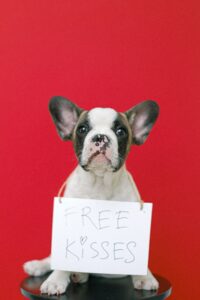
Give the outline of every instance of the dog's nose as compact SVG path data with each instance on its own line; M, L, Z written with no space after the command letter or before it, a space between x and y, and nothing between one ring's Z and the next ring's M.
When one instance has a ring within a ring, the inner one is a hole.
M97 141L99 143L104 142L105 143L109 141L109 139L106 135L102 134L98 134L96 135L92 138L92 142L96 143Z

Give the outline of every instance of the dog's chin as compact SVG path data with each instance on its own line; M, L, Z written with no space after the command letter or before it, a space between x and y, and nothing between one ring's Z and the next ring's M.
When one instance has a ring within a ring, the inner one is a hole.
M79 163L84 170L87 171L91 171L97 173L112 172L116 172L121 166L121 164L119 162L114 164L113 162L104 155L100 154L101 155L96 156L93 158L92 159L88 158L87 162L83 163L80 160Z

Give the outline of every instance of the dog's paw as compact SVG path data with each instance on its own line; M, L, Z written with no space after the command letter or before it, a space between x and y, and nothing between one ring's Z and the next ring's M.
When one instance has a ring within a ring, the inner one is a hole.
M70 281L69 274L68 272L62 271L53 271L49 277L44 281L40 288L41 293L43 294L54 295L64 294Z
M87 273L71 273L71 281L75 283L84 283L88 281L89 274Z
M40 290L42 294L55 295L59 295L65 293L66 290L69 283L69 281L67 280L50 280L46 279L48 280L44 281L40 288Z
M24 262L23 268L26 273L32 276L39 276L43 275L49 271L50 270L50 266L47 262L40 260L31 260L33 261L29 261L25 263Z
M69 282L55 281L51 281L45 280L47 281L44 281L40 288L40 290L42 294L55 295L55 294L57 295L65 293L66 290Z
M133 284L135 289L144 290L157 290L159 287L159 282L152 276L133 276Z

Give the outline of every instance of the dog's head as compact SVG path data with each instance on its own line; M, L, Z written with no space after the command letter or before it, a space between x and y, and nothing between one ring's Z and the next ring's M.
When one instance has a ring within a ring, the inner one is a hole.
M131 144L140 145L145 142L159 114L159 106L153 101L145 101L135 106L124 113L120 113L110 108L95 108L88 111L82 109L78 107L70 101L59 96L51 98L49 105L49 109L58 132L60 136L63 140L72 140L74 144L74 148L80 165L87 171L91 170L116 171L123 165L130 148Z

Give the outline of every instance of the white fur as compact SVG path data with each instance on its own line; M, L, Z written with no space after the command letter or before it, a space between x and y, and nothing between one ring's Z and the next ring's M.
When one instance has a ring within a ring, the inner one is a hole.
M50 269L50 257L47 257L47 258L39 260L33 260L25 263L23 266L25 272L32 276L41 276L48 272Z
M97 127L101 127L105 125L107 127L111 128L113 123L117 116L117 112L113 109L109 108L95 108L91 110L90 109L89 115L90 123L92 127L92 128Z
M137 189L124 165L119 171L113 173L111 172L104 172L98 175L91 171L89 172L84 171L79 165L71 175L68 180L66 189L64 195L65 197L105 199L119 201L140 201L140 197ZM41 286L41 292L49 294L61 294L65 291L70 281L70 272L60 271L54 271ZM24 264L24 270L29 274L35 276L41 275L49 271L50 271L50 258L39 261L31 261ZM132 280L133 284L136 289L144 289L149 290L158 288L159 284L150 271L149 270L147 276L132 276ZM79 282L85 282L88 278L88 274L78 274L77 275ZM112 275L105 275L105 277L116 277Z
M57 294L61 294L65 292L67 287L70 282L70 274L69 272L61 271L53 271L47 279L47 280L44 281L40 288L41 292L42 293L50 295Z
M101 173L96 170L88 172L84 171L79 165L75 170L70 176L67 183L67 187L64 196L67 197L81 198L102 199L120 201L139 201L138 196L139 193L130 181L129 175L124 165L119 171L115 172L106 171Z
M78 166L70 176L67 182L67 187L64 194L65 197L101 199L120 201L141 201L139 193L133 180L129 173L127 171L125 166L123 166L116 172L111 172L111 166L105 163L96 165L92 163L88 173L79 166ZM90 125L92 125L92 129L85 139L82 157L83 162L87 162L89 155L89 149L92 137L96 134L104 134L110 138L110 148L112 152L112 164L114 167L118 159L118 146L116 137L111 129L113 122L116 118L117 112L112 109L95 108L89 112ZM41 292L51 295L64 293L70 281L70 272L55 270L41 286ZM50 270L50 257L39 261L31 261L24 264L24 270L29 274L35 276L42 275ZM149 270L146 276L132 276L132 281L135 288L148 290L157 289L159 284ZM77 273L71 276L72 281L79 282L84 282L88 280L88 274L82 273ZM110 275L111 278L116 276ZM109 274L104 276L109 277Z
M110 151L109 152L109 154L107 153L107 157L111 160L111 166L109 163L105 165L104 163L103 166L104 171L107 170L112 170L112 168L116 168L118 164L118 145L116 136L111 128L115 119L117 118L117 113L115 110L108 108L95 108L90 111L88 115L91 127L92 128L86 137L84 143L84 145L81 157L81 162L84 166L85 165L87 164L90 157L90 152L92 141L92 139L95 135L100 134L106 135L110 140L109 150L107 148L106 152ZM92 161L90 164L89 169L96 169L96 163Z

